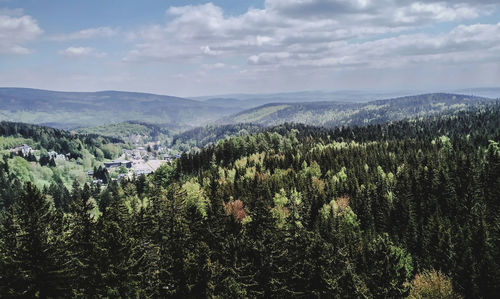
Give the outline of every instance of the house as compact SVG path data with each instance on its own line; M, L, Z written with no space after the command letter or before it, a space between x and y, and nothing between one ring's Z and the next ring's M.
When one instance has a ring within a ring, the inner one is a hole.
M104 164L107 169L115 168L123 166L127 168L131 168L132 167L132 163L131 161L117 160L113 160L115 161L108 162L104 162Z
M66 160L67 156L68 155L60 154L54 151L52 151L48 152L48 154L49 158L56 159L61 159Z
M33 149L29 146L25 144L22 147L22 151L24 155L25 155L29 154L33 152Z
M24 145L16 147L10 151L17 153L22 153L23 156L26 156L33 152L33 150L29 145L25 144Z
M122 161L122 166L125 166L127 168L131 168L132 166L132 161Z
M104 162L104 166L108 169L118 167L122 166L121 165L121 161L113 161L109 162Z

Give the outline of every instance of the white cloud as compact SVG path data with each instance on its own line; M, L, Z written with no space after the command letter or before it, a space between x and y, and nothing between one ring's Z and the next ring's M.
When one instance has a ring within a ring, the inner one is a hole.
M35 39L43 32L35 19L27 15L18 16L23 12L19 10L13 11L4 11L0 15L0 54L27 54L32 51L23 45ZM12 14L10 16L6 13Z
M285 52L265 52L250 56L248 59L251 64L262 65L273 65L293 67L325 67L346 68L361 67L382 68L401 67L413 64L430 63L444 64L451 62L455 63L460 62L464 63L487 61L498 61L499 56L497 50L500 45L500 23L492 24L460 25L447 34L433 35L421 33L397 36L358 43L351 43L347 41L338 41L327 44L322 48L315 51L308 51L301 48L290 48Z
M96 27L94 28L89 28L74 32L66 34L55 35L49 38L55 41L63 41L76 40L96 38L104 38L116 36L120 30L109 27Z
M200 48L203 54L213 56L217 55L217 52L212 50L210 47L211 46L204 46L200 47Z
M406 7L397 9L394 15L394 21L402 23L417 23L425 20L446 21L450 21L476 18L480 15L480 11L478 7L476 7L464 4L448 5L444 2L432 3L415 2Z
M481 17L499 11L500 3L496 0L417 0L266 0L262 9L251 8L242 14L231 15L212 3L174 7L167 9L164 23L145 25L128 32L110 27L97 27L49 37L54 41L67 41L120 36L131 45L118 65L134 74L145 74L154 69L160 75L155 83L143 75L132 79L122 86L152 87L154 83L161 85L162 77L169 78L171 88L191 90L195 88L211 90L231 88L235 91L256 88L272 89L329 86L335 73L339 82L356 81L358 77L370 82L367 74L373 75L373 82L383 77L394 79L421 68L432 74L435 69L455 71L461 65L480 65L489 71L490 76L499 62L500 33L498 24L480 24ZM72 46L58 52L65 57L102 57L107 54L90 47ZM0 49L6 49L5 41L9 41L9 51L22 53L27 42L35 38L12 42L13 38L1 38L4 30L0 30ZM11 11L9 18L20 19L24 13L20 11ZM461 23L478 23L474 25L455 25ZM200 83L193 87L196 78ZM231 82L221 86L219 82ZM475 74L475 78L485 78Z
M168 8L167 13L172 19L164 25L153 25L129 34L136 45L125 57L123 61L176 61L201 63L211 56L245 58L250 65L259 66L311 66L320 67L331 66L338 67L375 66L381 63L369 59L393 60L392 65L402 65L406 58L408 63L417 59L413 56L434 55L438 53L446 53L455 47L471 47L481 52L480 44L468 43L454 43L450 40L458 37L456 33L434 35L404 34L407 32L418 31L440 23L468 19L475 19L489 12L493 2L489 0L478 1L466 0L453 1L355 0L266 0L264 9L250 9L244 14L233 16L226 16L221 8L211 3ZM484 41L496 40L495 36L484 34ZM372 49L374 45L384 47ZM488 27L479 27L484 30Z
M88 47L76 47L72 46L58 52L60 54L68 58L92 57L101 58L106 56L107 54L103 52L96 51L94 48Z

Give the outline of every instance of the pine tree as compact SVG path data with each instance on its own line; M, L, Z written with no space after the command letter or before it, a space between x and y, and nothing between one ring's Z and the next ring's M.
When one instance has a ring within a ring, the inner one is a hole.
M22 275L19 292L29 297L33 297L37 296L42 298L64 296L67 292L65 281L66 270L59 256L60 252L57 247L59 244L57 234L61 231L54 231L55 225L59 220L49 203L35 186L27 182L25 189L24 194L15 209L15 217L17 220L19 231L17 251L17 257L19 262L17 271Z
M403 298L407 296L409 291L407 284L412 269L411 256L402 249L394 246L386 234L378 236L368 244L365 253L365 260L364 271L365 281L370 291L373 298Z
M70 261L71 278L73 291L75 295L89 298L97 297L103 289L101 283L101 276L97 258L103 253L99 249L97 242L97 233L95 220L92 214L95 208L93 201L90 198L90 187L86 184L81 192L73 191L73 201L70 207L70 219L69 232L67 240L68 244L68 253Z
M133 257L133 252L136 242L130 235L131 230L130 226L132 223L130 217L129 211L127 207L120 196L121 191L116 183L109 185L105 193L109 193L110 201L107 207L102 211L102 215L99 219L97 226L98 236L98 246L102 250L99 262L105 296L134 297L138 282L136 275L136 268L137 262Z
M279 262L283 257L285 253L280 243L282 242L282 231L277 229L276 225L270 210L269 197L258 197L250 208L252 221L246 225L245 236L246 246L251 263L253 267L254 277L256 285L248 288L248 295L253 296L274 297L283 292L285 287L284 282L285 271L283 267L284 265ZM258 184L257 194L261 195L269 193L265 184Z
M5 210L2 216L0 226L0 294L4 294L4 296L13 298L22 296L23 292L22 285L22 276L19 270L20 266L20 262L18 254L18 247L19 229L15 219L15 215L14 206L11 206Z

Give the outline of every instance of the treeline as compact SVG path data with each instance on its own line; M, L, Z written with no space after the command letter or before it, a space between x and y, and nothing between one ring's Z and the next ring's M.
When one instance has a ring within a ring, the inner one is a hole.
M217 125L210 125L202 127L198 127L181 133L174 136L172 142L172 147L183 150L187 150L195 147L197 148L201 148L210 144L214 144L220 140L230 137L237 136L242 136L251 134L263 129L263 126L254 124L241 124Z
M95 156L110 159L115 157L117 150L111 145L114 143L120 143L124 142L120 139L109 137L104 137L93 134L73 134L67 131L37 125L22 123L1 121L0 124L0 136L9 137L21 137L30 139L39 144L39 149L44 149L48 151L54 151L59 153L68 154L69 159L75 159L82 158L82 149L86 149Z
M331 142L354 142L363 143L375 141L414 139L430 142L439 136L448 136L454 144L464 139L475 145L487 146L490 140L500 140L500 104L491 104L449 114L440 114L423 118L406 120L383 124L375 124L364 126L346 126L333 128L317 127L301 124L287 123L269 128L253 135L247 135L222 141L218 145L212 144L204 148L199 152L185 152L180 167L181 171L190 173L195 170L207 169L212 163L231 163L243 156L265 151L271 148L277 152L282 136L289 135L294 139L307 142L327 144ZM293 152L288 143L287 150Z
M110 184L104 191L95 186L74 186L57 205L51 190L37 190L32 185L16 183L6 164L0 164L3 197L9 198L0 219L0 295L32 297L227 297L236 298L257 297L396 298L429 296L451 298L496 298L500 291L500 215L500 125L500 107L490 107L429 119L355 128L321 129L297 125L285 125L251 135L231 138L195 153L186 154L174 165L164 165L152 175Z

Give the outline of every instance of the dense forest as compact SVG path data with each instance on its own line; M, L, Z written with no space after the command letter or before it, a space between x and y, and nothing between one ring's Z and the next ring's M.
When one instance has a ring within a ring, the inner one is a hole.
M0 231L0 294L4 297L90 297L131 297L135 298L196 297L244 298L248 297L401 298L496 298L500 292L500 131L500 105L486 105L464 111L421 119L357 127L341 127L330 129L288 124L259 131L253 134L228 138L197 151L185 154L175 164L163 166L151 175L111 183L106 187L74 184L72 190L62 194L49 188L39 190L30 183L19 182L6 162L0 164L0 203L2 208Z
M153 141L159 141L165 143L169 143L172 135L171 128L180 129L169 125L168 128L157 124L152 124L144 122L134 121L128 121L120 123L111 124L92 127L76 129L75 132L82 134L91 134L116 138L131 143L139 143L144 144Z
M497 101L486 98L456 94L432 93L381 100L372 101L363 103L349 102L334 102L330 101L294 103L273 103L246 110L220 121L224 123L254 123L269 126L277 125L288 122L330 127L375 124L401 120L406 118L423 117L444 112L452 113L456 111L465 110L474 106L488 105Z
M217 142L220 140L230 137L239 136L244 136L262 130L264 126L252 124L242 124L218 125L211 125L203 127L199 127L174 135L172 142L172 147L181 150L186 151L198 148L198 149Z

